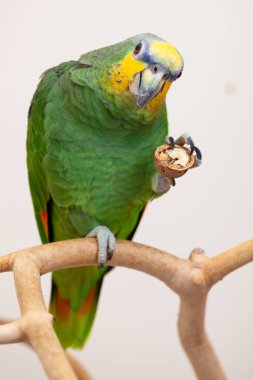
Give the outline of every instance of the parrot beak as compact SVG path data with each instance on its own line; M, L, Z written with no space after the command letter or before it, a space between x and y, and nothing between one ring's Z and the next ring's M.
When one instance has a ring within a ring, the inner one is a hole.
M134 79L129 88L132 93L137 99L136 104L137 109L141 108L144 106L152 99L162 91L165 84L167 82L171 83L181 75L181 73L172 73L162 65L154 63L147 66L144 70L140 72L135 75Z

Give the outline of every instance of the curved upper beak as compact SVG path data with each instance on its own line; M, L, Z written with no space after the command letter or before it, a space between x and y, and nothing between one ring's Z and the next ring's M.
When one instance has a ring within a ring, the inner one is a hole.
M162 78L165 74L164 70L162 70L155 72L151 68L149 65L147 68L143 70L140 74L139 81L139 91L136 104L136 107L139 108L143 107L146 103L156 96L161 90L165 82L166 81Z
M173 74L167 69L162 65L158 64L150 64L141 72L137 73L130 87L131 92L133 93L137 100L136 103L136 108L141 108L144 106L152 99L162 91L165 84L168 80L170 83L176 79L181 73L178 72Z

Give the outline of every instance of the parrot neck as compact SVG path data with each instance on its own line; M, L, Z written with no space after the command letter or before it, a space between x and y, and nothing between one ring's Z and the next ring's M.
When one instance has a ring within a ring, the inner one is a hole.
M117 75L118 65L111 67L105 67L104 70L97 70L91 66L88 70L76 69L71 73L71 79L73 86L72 93L77 92L77 88L82 89L83 95L80 96L79 101L83 101L83 106L87 109L87 99L86 95L90 89L93 93L90 98L92 99L97 98L114 118L118 118L130 120L134 123L137 122L140 124L152 124L154 120L160 117L166 107L165 100L169 85L165 85L162 91L147 104L143 108L137 109L136 106L136 99L130 91L129 87L132 76L126 76L126 72L121 68L120 75Z
M155 98L148 104L142 108L137 109L136 104L136 100L128 90L124 93L115 93L112 89L110 93L107 89L106 91L101 91L100 98L104 105L113 116L122 119L126 119L133 123L133 128L135 128L135 123L138 123L140 125L152 125L156 119L160 117L166 107L164 100L160 101L160 97Z
M105 87L103 87L103 81L101 82L101 86L102 90L100 94L101 99L105 106L114 116L123 117L125 114L127 118L142 124L147 124L151 123L163 113L163 109L166 108L165 99L168 89L165 85L162 92L160 93L154 98L146 105L142 108L137 109L136 104L136 99L129 90L128 86L125 90L120 91L118 87L116 88L109 77ZM108 103L108 98L110 100Z

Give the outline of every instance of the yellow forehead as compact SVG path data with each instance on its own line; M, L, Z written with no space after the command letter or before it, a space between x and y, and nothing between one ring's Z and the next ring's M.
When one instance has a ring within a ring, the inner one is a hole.
M127 91L129 87L129 85L132 81L134 77L135 74L143 70L148 65L141 61L136 60L133 56L131 52L126 55L122 61L121 61L116 65L114 67L111 74L111 81L110 85L112 88L113 92L119 93L123 93Z
M158 41L153 41L150 47L150 55L152 56L159 57L158 61L165 67L169 67L170 69L174 71L178 71L182 69L183 63L182 57L175 47L164 41L162 41L156 40Z

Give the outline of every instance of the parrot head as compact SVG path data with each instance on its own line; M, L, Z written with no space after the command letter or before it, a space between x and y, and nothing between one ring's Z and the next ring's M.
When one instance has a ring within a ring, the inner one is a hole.
M158 37L151 34L143 34L132 37L123 43L124 49L123 57L117 63L112 66L111 75L109 85L115 92L126 96L126 98L134 100L135 107L138 109L145 107L153 109L160 107L163 103L167 92L174 81L181 76L183 68L183 61L182 57L175 47Z
M117 44L100 49L90 53L93 62L95 57L97 59L95 64L102 74L100 82L100 86L106 94L113 95L118 108L124 108L128 110L132 108L133 112L143 112L154 113L161 108L164 103L167 92L174 81L181 76L183 68L183 61L182 57L175 47L159 37L148 33L137 35ZM81 56L80 62L89 63L87 60L87 55Z

